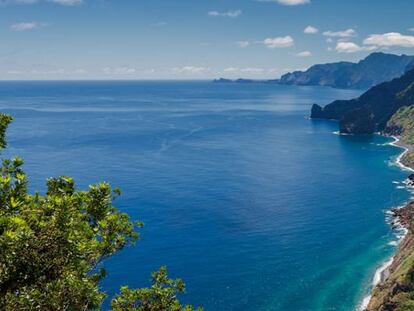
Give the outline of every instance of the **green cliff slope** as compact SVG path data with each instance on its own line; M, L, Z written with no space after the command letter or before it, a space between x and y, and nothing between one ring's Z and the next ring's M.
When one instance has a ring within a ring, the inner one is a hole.
M399 250L394 258L393 263L387 271L388 275L386 279L374 289L367 311L414 311L414 202L411 202L402 209L394 210L394 214L398 217L401 224L408 229L408 233L399 246ZM405 165L414 168L414 154L413 150L414 142L414 106L406 106L399 109L391 118L388 122L384 132L390 135L397 135L400 139L400 144L408 149L401 161ZM406 94L401 94L401 96L406 96Z
M358 98L350 100L337 100L323 108L315 104L312 108L311 118L319 118L340 120L340 131L344 133L363 134L369 134L378 131L383 131L386 127L388 122L391 118L401 107L406 106L414 105L414 69L409 71L401 77L378 85L370 89Z
M394 258L394 260L388 271L389 275L384 282L383 282L374 289L367 311L410 311L414 310L414 233L413 229L414 207L414 203L411 203L402 209L395 212L405 226L409 228L409 232L408 233L400 245L399 251Z

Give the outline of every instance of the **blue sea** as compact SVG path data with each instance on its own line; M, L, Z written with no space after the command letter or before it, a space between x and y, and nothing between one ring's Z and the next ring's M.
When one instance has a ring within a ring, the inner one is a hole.
M209 82L160 81L156 82L0 82L0 110L12 114L15 119L9 130L9 148L2 156L20 155L24 157L32 191L45 192L45 178L61 175L74 176L80 190L97 181L107 181L123 190L123 195L114 204L134 219L145 221L140 241L104 262L109 275L101 286L111 297L124 283L134 287L149 286L151 272L166 264L171 276L184 278L188 292L180 297L183 302L203 306L206 311L301 311L354 310L369 292L376 269L393 254L397 237L386 220L386 210L399 205L409 199L410 193L400 184L408 174L392 163L402 150L387 144L390 139L379 136L341 136L334 133L338 127L336 122L307 119L312 103L326 104L333 100L354 98L363 92L317 87L301 87L258 84L216 84Z

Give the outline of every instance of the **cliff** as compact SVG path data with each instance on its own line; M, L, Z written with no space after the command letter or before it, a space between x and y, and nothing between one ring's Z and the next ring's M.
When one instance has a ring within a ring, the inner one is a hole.
M394 210L394 214L399 218L401 224L408 229L408 233L399 246L399 251L395 256L393 262L388 270L388 277L373 290L372 297L366 311L405 311L414 310L414 228L413 224L414 216L414 203L411 203L401 209Z
M388 54L382 53L373 53L357 63L347 62L341 62L315 65L304 71L297 71L283 75L279 82L280 84L297 85L307 85L328 86L338 88L342 88L367 89L373 86L398 77L404 74L407 70L411 68L414 61L414 56Z
M392 263L388 270L386 279L373 290L371 299L366 311L403 311L414 310L414 202L411 202L401 209L394 209L393 212L399 223L409 231L401 243ZM385 134L398 136L400 140L398 144L406 148L407 151L401 160L403 164L414 169L414 155L413 151L414 137L414 106L404 106L395 113L388 122L384 130ZM410 185L414 185L414 174L409 176Z
M340 129L342 133L367 134L382 131L386 128L388 122L391 118L401 107L414 105L414 69L407 72L401 77L388 82L385 82L373 87L358 98L350 100L340 100L332 102L323 108L315 104L312 108L311 118L318 118L331 119L340 121Z

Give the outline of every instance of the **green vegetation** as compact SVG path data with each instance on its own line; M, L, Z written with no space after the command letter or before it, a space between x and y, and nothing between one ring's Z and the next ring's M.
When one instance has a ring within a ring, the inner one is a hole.
M414 242L411 229L409 234L401 245L400 249L393 262L389 276L385 282L375 288L370 304L367 311L389 311L387 310L404 311L413 310L414 302Z
M382 131L389 132L387 125L391 118L401 107L414 105L414 69L412 69L399 78L374 86L358 98L349 100L337 100L327 105L323 108L315 104L312 108L311 118L321 118L339 120L341 132L359 134L371 134L378 131Z
M99 282L106 276L106 272L100 264L109 256L138 240L139 236L137 229L143 225L137 222L132 222L126 214L120 212L112 205L115 198L120 195L120 191L112 188L106 182L91 186L85 191L78 191L72 178L66 177L52 178L47 181L47 193L43 196L38 193L28 194L28 179L22 168L23 160L19 158L3 160L0 172L0 310L99 310L106 295L99 289ZM123 286L120 293L112 301L112 309L116 311L131 311L192 310L192 306L182 306L177 298L177 294L185 292L183 281L169 279L165 267L153 274L153 285L149 288L133 290ZM0 148L6 147L5 132L12 118L0 113Z
M402 143L410 144L414 145L414 106L404 106L397 111L392 117L388 123L387 128L392 130L396 134L400 135Z
M386 132L395 135L399 135L402 143L406 145L413 146L414 144L414 106L404 106L397 111L390 119L387 124ZM403 156L402 161L406 166L410 167L414 167L414 153L411 149Z

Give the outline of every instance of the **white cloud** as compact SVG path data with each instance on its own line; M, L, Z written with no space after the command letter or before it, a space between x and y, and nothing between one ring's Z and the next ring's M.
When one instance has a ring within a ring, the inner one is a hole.
M304 33L307 34L316 34L320 31L317 28L309 25L310 26L308 26L304 29Z
M335 50L340 53L352 53L364 51L371 51L376 49L378 47L374 46L365 47L363 46L359 46L358 44L351 42L338 42L336 46Z
M366 38L363 43L366 45L375 45L383 47L388 47L397 46L402 47L413 48L414 46L414 36L404 35L400 33L394 32L389 32L391 33L377 34L373 34Z
M256 1L263 2L275 2L281 4L281 5L292 6L307 4L311 3L311 1L309 0L258 0Z
M10 29L14 31L27 31L35 29L40 27L43 25L36 22L24 22L20 23L17 23L10 26Z
M110 67L106 67L102 69L103 73L107 74L108 75L132 75L137 73L137 71L135 68L125 67L116 67L114 68Z
M309 51L302 51L304 52L300 52L296 54L296 56L301 57L308 57L312 56L312 53Z
M347 38L353 37L357 35L356 31L353 29L351 28L346 30L340 31L327 31L323 32L323 35L329 37Z
M250 74L262 74L265 70L262 68L250 67L246 67L248 68L242 68L241 67L240 72Z
M265 73L266 71L266 69L255 67L247 67L243 68L235 67L228 67L223 70L224 73L229 74L241 74L256 75L260 75Z
M200 74L205 73L210 71L211 69L206 67L188 66L182 66L184 67L179 67L173 68L173 72L175 73L182 74Z
M361 47L356 44L352 42L339 42L335 48L337 52L342 53L350 53L359 52L361 49Z
M267 70L269 74L279 73L280 71L280 69L276 68L271 68Z
M284 37L266 38L262 43L269 48L273 49L276 48L285 48L290 47L294 45L294 41L292 37L290 36L286 36Z
M225 68L223 71L223 72L228 73L232 73L239 72L240 69L237 67L227 67L229 68Z
M239 17L242 13L242 11L240 10L231 10L226 12L212 11L208 12L208 16L215 17L225 17L234 18Z
M239 41L235 43L241 48L245 48L249 46L250 44L250 42L248 41Z

